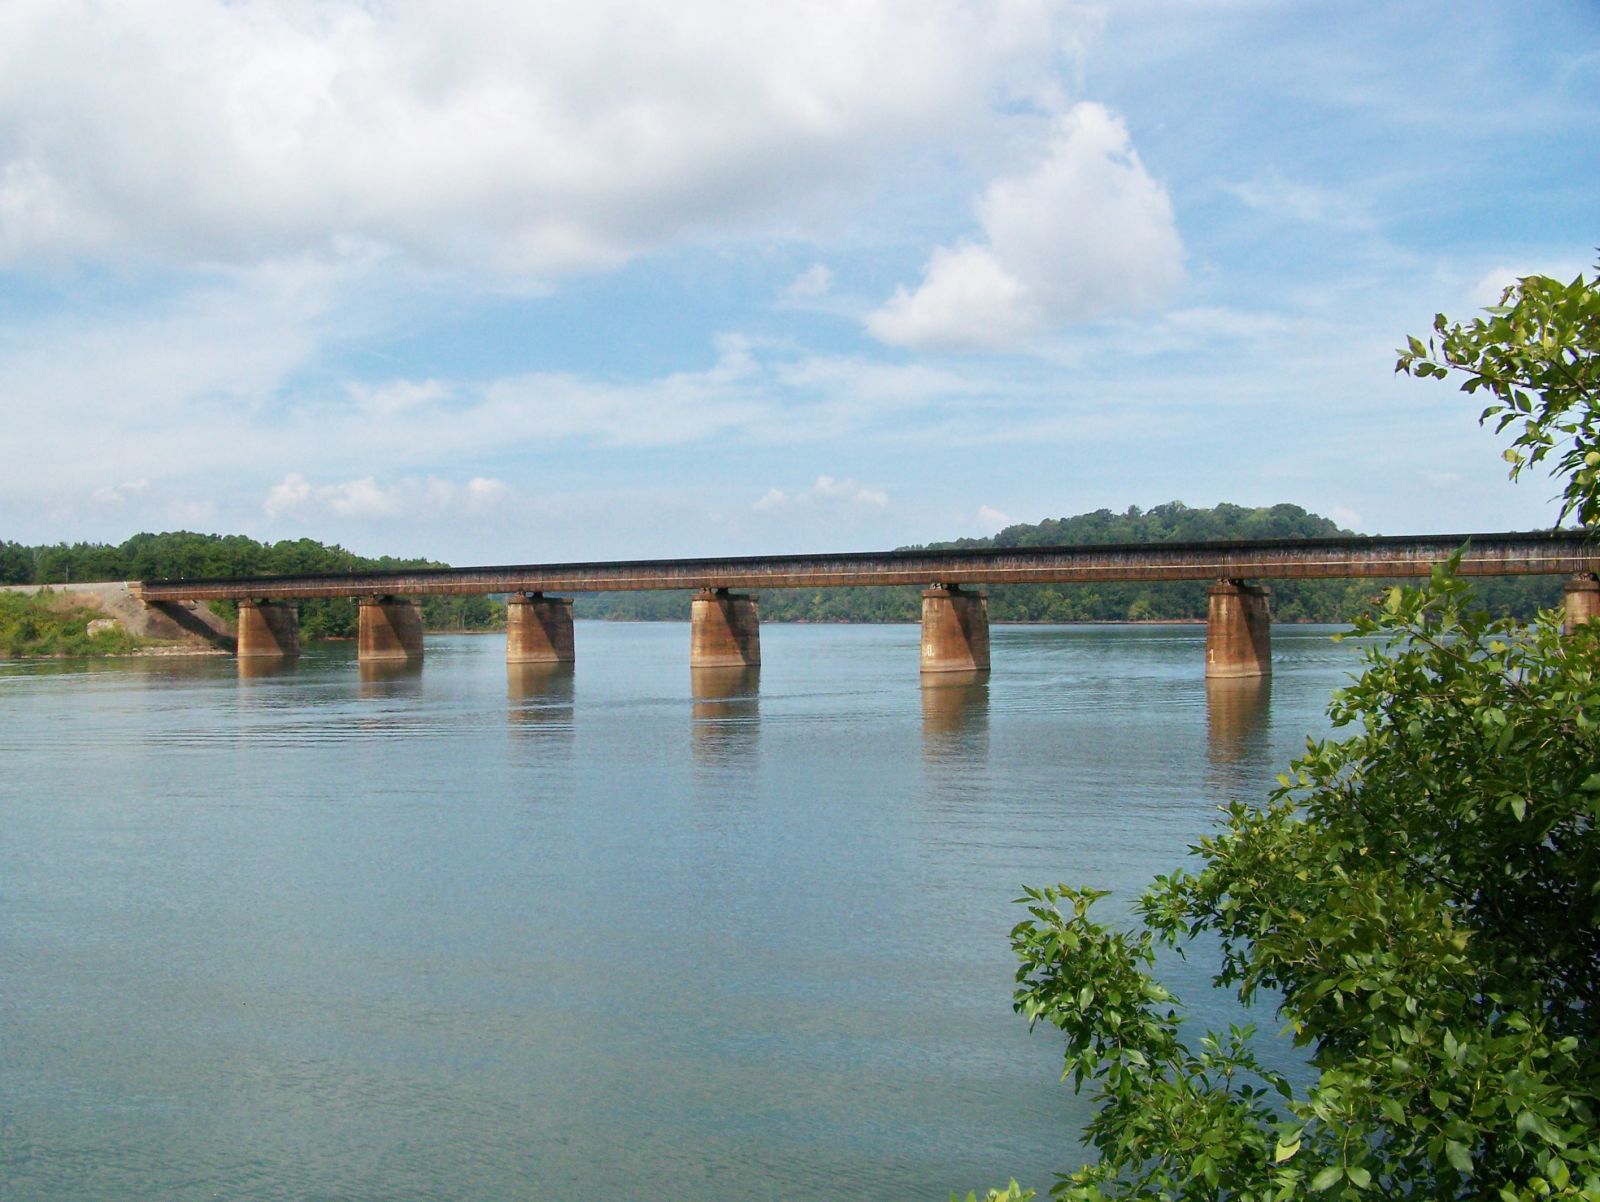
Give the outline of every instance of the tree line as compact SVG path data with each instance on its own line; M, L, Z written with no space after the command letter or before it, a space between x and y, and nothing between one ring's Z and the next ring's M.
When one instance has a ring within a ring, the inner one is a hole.
M0 540L0 584L57 584L83 581L311 574L369 570L393 570L450 566L441 562L419 558L367 557L310 539L284 540L269 545L241 535L222 535L183 532L140 533L119 544L82 542L35 546ZM504 626L504 604L486 596L426 597L422 603L424 625L430 630L486 630ZM300 603L300 633L304 639L355 637L358 605L352 598L307 599ZM211 607L230 619L232 606L217 601Z

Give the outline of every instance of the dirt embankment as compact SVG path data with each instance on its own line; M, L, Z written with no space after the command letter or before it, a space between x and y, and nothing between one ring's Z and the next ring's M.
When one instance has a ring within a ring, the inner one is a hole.
M2 586L5 591L34 595L48 591L54 609L88 608L99 612L98 621L111 620L134 637L154 641L140 652L146 654L215 654L233 651L234 639L232 627L201 602L147 605L133 596L126 581Z

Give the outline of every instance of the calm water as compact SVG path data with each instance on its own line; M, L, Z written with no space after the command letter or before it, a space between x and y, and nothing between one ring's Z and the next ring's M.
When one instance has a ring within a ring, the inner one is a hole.
M687 626L580 623L575 674L508 673L500 638L432 637L421 673L367 676L348 645L314 646L291 672L245 678L230 659L0 665L0 1198L29 1199L937 1199L1015 1177L1042 1188L1073 1162L1085 1107L1059 1079L1060 1037L1027 1028L1010 1010L1012 901L1022 883L1089 882L1128 896L1176 865L1229 797L1257 797L1324 720L1323 706L1357 661L1318 627L1278 627L1269 696L1249 686L1206 694L1202 626L997 628L988 684L920 689L916 627L765 627L761 674L690 681ZM1200 994L1211 966L1193 964L1178 984Z

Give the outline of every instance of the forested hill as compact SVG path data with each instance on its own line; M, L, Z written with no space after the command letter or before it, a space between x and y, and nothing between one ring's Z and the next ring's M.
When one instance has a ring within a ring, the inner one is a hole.
M1354 533L1338 527L1336 523L1290 503L1254 509L1223 503L1213 508L1192 508L1176 500L1144 511L1135 506L1120 514L1104 509L1076 516L1009 526L993 537L929 544L935 548L1050 546L1332 537Z
M1199 509L1174 501L1144 511L1135 506L1119 514L1106 510L1008 527L995 536L925 544L936 549L1330 537L1353 533L1292 503L1254 509L1226 503ZM1053 622L1203 619L1207 613L1206 582L1122 584L1000 585L990 589L990 617L996 621ZM920 590L913 588L775 590L760 595L761 618L772 621L915 621L920 615ZM1376 581L1271 581L1273 614L1284 621L1344 621L1361 609L1380 586ZM1473 583L1483 604L1494 611L1529 617L1539 608L1559 604L1562 583L1555 576L1480 580ZM580 616L631 619L680 619L688 617L688 597L669 593L619 593L580 598L574 611Z
M0 541L0 584L149 578L289 574L444 566L434 560L365 557L308 539L264 544L245 537L176 532L137 535L118 545L87 543L34 547ZM1196 509L1175 501L1149 509L1107 510L1007 527L994 537L928 544L934 548L1001 547L1313 537L1347 534L1333 522L1289 503L1254 509L1228 504ZM989 593L993 620L1046 622L1199 619L1206 615L1206 583L995 586ZM848 588L770 591L760 596L762 618L769 621L915 621L921 612L918 588ZM1272 581L1274 616L1287 621L1342 621L1359 610L1378 589L1377 581ZM624 619L687 619L690 597L681 593L602 593L577 598L576 616ZM1537 608L1559 604L1561 583L1555 576L1481 580L1474 584L1484 605L1494 611L1529 617ZM434 597L424 600L424 620L431 629L483 629L503 624L504 606L482 597ZM306 638L352 635L355 627L355 603L345 600L303 602L300 628Z

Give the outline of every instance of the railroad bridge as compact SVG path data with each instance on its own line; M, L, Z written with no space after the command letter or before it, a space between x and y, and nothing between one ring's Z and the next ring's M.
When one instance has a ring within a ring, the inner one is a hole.
M986 584L1210 581L1206 655L1207 677L1252 677L1270 673L1270 590L1259 581L1320 578L1421 578L1460 549L1462 576L1564 575L1567 622L1586 622L1600 613L1600 545L1580 530L1545 532L970 549L626 561L361 572L317 575L139 581L133 593L155 607L221 599L239 603L237 654L242 657L289 657L299 652L296 600L339 597L359 599L358 655L362 661L415 660L424 652L418 596L498 593L508 597L507 662L567 664L575 660L571 600L552 593L692 589L690 667L749 667L760 663L758 604L747 590L871 586L922 586L922 673L987 671L990 665Z

